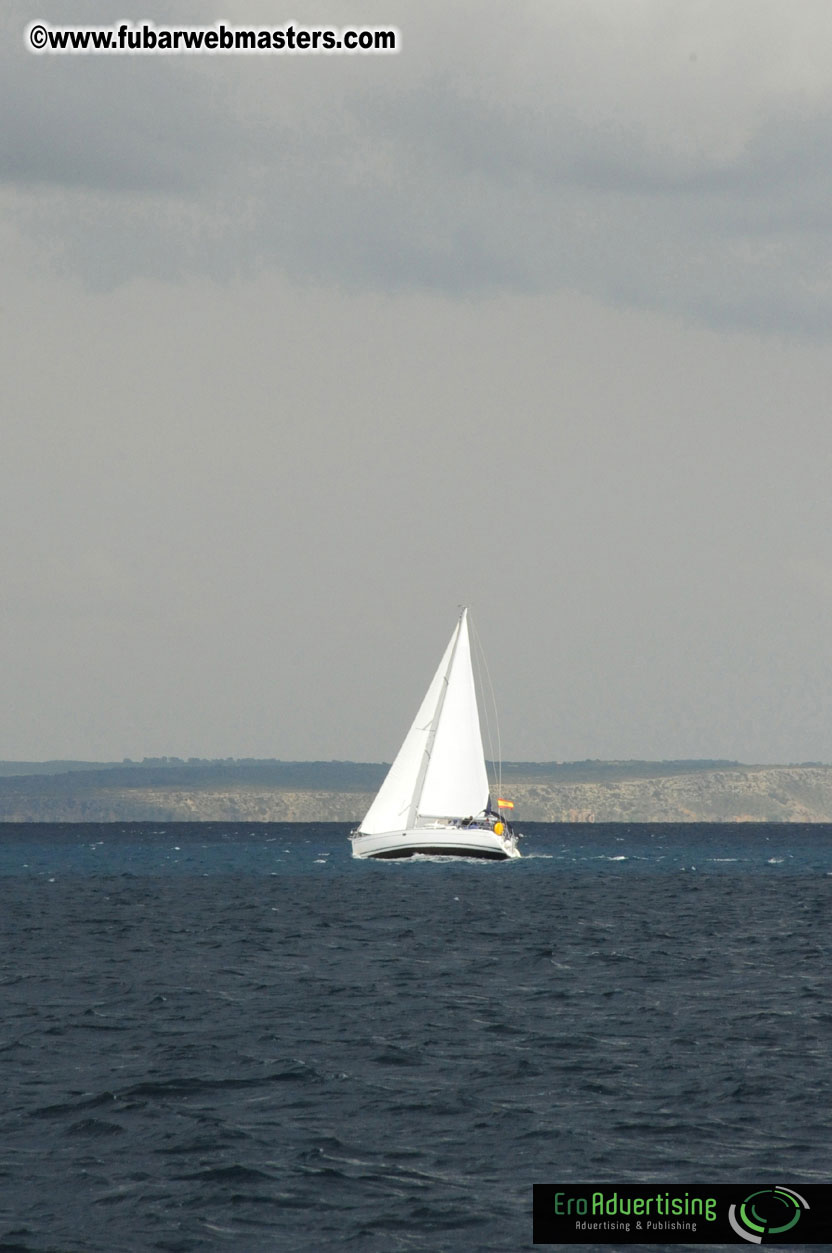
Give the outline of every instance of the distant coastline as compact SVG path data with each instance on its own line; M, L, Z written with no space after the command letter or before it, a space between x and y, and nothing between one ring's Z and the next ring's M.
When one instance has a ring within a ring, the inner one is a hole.
M0 762L0 822L259 821L353 822L361 818L387 771L384 763L322 762L286 762L274 760L153 758L138 762ZM785 765L752 765L726 761L585 761L558 763L515 762L502 764L502 788L515 803L516 822L832 822L832 765L809 763Z

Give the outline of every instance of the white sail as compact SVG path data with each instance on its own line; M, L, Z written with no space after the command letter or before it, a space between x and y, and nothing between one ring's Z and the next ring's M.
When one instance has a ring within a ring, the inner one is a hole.
M412 725L379 791L358 830L364 834L379 834L406 825L424 764L425 753L432 730L453 648L459 627L453 634Z
M416 855L470 857L504 860L520 858L516 834L489 807L489 793L472 668L467 613L464 609L412 725L381 787L360 826L352 834L353 855L358 858L402 858Z
M441 705L420 796L415 800L418 816L452 818L473 817L483 812L488 805L489 791L472 668L467 613L463 612L458 628L456 644L451 656L444 699Z

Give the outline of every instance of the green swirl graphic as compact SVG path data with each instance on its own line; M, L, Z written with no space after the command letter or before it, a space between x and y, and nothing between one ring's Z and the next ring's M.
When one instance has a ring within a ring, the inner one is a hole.
M732 1205L729 1210L729 1222L736 1233L749 1242L762 1243L764 1237L777 1237L789 1231L796 1226L804 1209L809 1210L808 1202L801 1196L790 1189L778 1186L757 1191L751 1194L738 1206Z

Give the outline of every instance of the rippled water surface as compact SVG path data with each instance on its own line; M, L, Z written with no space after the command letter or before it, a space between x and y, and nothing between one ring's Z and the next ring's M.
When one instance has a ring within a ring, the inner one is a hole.
M201 1249L356 1251L531 1249L531 1189L534 1181L825 1182L830 1178L832 1085L829 919L832 893L832 829L825 827L531 827L520 864L354 862L343 826L187 824L168 826L0 826L0 1249L98 1253Z

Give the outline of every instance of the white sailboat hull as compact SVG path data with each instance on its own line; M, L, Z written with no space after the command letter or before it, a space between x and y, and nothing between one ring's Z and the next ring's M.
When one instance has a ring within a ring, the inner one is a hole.
M357 832L352 835L353 856L357 858L393 859L410 857L418 854L426 856L450 856L496 860L516 859L521 856L515 837L505 834L497 834L491 829L438 824L430 826L373 834Z

